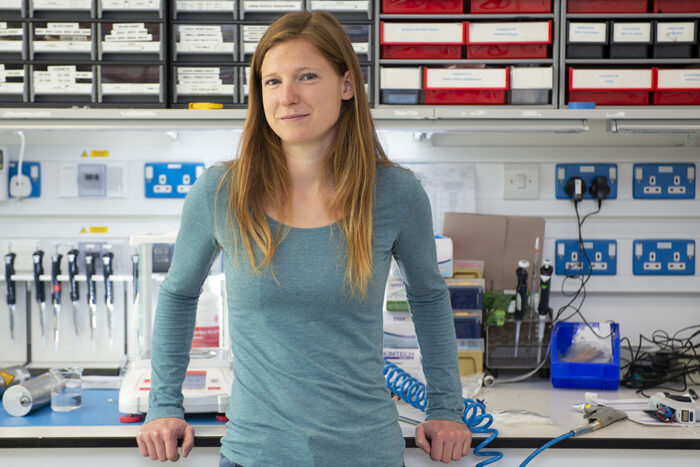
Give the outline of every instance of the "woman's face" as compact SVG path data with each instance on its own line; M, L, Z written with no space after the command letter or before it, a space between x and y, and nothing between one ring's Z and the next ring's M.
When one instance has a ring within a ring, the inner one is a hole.
M315 46L303 39L293 39L276 45L269 49L264 58L261 66L263 107L268 124L281 139L283 148L315 149L325 151L330 147L335 136L335 125L339 117L342 100L347 100L353 97L353 88L347 71L344 76L339 76L331 64Z

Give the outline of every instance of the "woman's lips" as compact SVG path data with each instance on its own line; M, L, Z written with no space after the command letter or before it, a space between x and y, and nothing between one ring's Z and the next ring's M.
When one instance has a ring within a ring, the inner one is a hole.
M292 121L299 120L308 116L310 114L297 114L293 115L290 115L284 116L279 119L287 121Z

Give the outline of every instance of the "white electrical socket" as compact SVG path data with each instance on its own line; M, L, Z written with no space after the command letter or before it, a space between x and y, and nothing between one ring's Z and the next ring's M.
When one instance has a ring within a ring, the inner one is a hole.
M539 199L539 164L504 164L504 172L503 199Z
M14 175L10 178L9 183L9 195L15 198L22 197L27 197L31 195L32 189L32 184L31 179L26 175L23 174L19 175Z

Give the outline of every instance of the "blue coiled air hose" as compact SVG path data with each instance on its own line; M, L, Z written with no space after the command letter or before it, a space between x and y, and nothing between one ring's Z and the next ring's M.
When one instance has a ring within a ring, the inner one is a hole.
M464 398L465 407L462 418L464 422L472 433L486 433L490 435L474 448L474 454L490 458L478 463L476 467L483 467L498 461L503 457L502 453L495 451L482 451L490 442L498 436L498 431L494 428L490 428L494 418L487 413L483 404L468 398ZM394 364L385 360L383 372L389 390L402 400L424 412L427 404L425 384L421 382Z

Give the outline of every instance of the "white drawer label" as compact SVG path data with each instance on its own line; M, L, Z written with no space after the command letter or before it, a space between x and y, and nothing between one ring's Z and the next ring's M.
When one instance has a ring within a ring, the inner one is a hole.
M14 40L12 41L0 40L0 51L9 52L21 52L23 49L23 42Z
M436 43L461 44L464 42L463 33L463 23L383 23L383 43L389 44L392 43L402 44L411 43L421 44Z
M568 41L571 43L603 43L607 42L607 23L569 23L569 34Z
M16 82L10 83L0 82L0 94L23 94L25 85L23 82L15 83Z
M104 10L159 10L161 5L161 0L101 0L101 5Z
M578 69L573 71L572 89L651 89L652 85L652 70L592 70Z
M657 23L656 41L665 43L670 42L689 42L691 43L695 41L695 23L691 22L677 23Z
M260 40L266 31L268 27L267 25L243 25L243 42L255 42L257 46L257 44Z
M43 82L43 80L35 75L33 89L36 94L86 94L88 95L92 93L92 83L65 83Z
M235 8L235 1L203 1L181 0L176 0L176 9L179 11L224 11L233 12Z
M90 37L92 34L91 28L80 28L79 23L47 23L46 26L42 28L38 27L34 29L35 36L38 35L65 35Z
M380 68L380 79L381 89L411 89L416 90L421 89L421 68Z
M92 0L33 0L33 9L61 9L90 10L92 5Z
M148 31L144 23L115 23L112 28L109 34L105 35L104 40L108 42L117 41L153 41L153 36Z
M234 43L214 42L198 41L196 42L178 42L176 45L176 51L182 53L204 53L208 52L225 53L234 53Z
M426 79L425 88L478 88L476 89L489 88L506 89L506 69L428 69Z
M279 11L297 11L302 9L302 1L251 1L244 0L243 5L245 11L256 12Z
M102 42L102 48L103 52L159 52L160 50L160 42L140 42L136 41L130 42L119 41L117 42Z
M92 52L92 41L35 41L33 44L34 51L39 52L55 52L59 51L76 52Z
M146 94L151 95L160 93L160 84L156 83L102 83L102 94L138 94L142 95Z
M185 25L181 25L178 29L180 40L182 42L223 42L222 26L203 26L199 25L195 26Z
M19 36L23 36L23 29L21 28L4 28L0 27L0 37Z
M369 11L369 1L333 1L315 0L311 0L311 9L314 10L321 9L319 10L338 11Z
M511 23L469 23L469 30L468 43L517 43L521 42L532 43L548 43L551 41L550 34L550 26L548 22L515 22Z
M658 70L657 87L660 89L700 89L700 69L685 69L681 70L665 69Z
M232 95L234 92L234 84L222 84L203 82L201 83L181 83L177 84L176 89L178 94L193 95Z
M651 23L615 23L613 27L613 42L619 42L628 43L630 42L651 43Z
M369 50L369 43L359 43L353 42L352 45L355 52L355 53L360 54L367 54Z
M553 69L550 67L512 67L511 84L511 89L552 89L553 85Z

